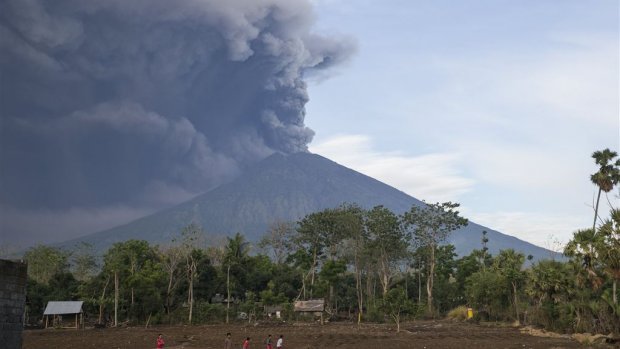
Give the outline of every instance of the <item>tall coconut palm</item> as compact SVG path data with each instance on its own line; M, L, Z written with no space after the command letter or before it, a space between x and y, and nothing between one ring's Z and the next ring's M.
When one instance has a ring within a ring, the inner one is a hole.
M593 184L594 184L599 188L595 208L595 213L592 231L596 231L596 223L598 216L598 211L600 199L602 191L609 192L620 182L620 159L613 163L612 162L618 155L617 153L607 148L601 151L596 151L592 154L592 158L594 158L596 164L599 165L599 169L596 173L592 174L590 178Z
M228 243L224 257L224 265L226 265L227 280L226 282L227 294L226 323L229 323L229 311L231 299L230 282L230 278L231 266L237 269L248 255L250 246L248 242L246 242L244 236L238 233L233 237L228 239Z
M617 292L617 285L620 280L620 209L612 209L610 216L610 219L606 220L599 228L600 239L597 247L603 266L603 270L612 280L612 300L614 305L618 305Z
M601 245L600 239L601 235L599 234L595 234L595 231L591 229L585 229L583 230L579 230L573 233L573 237L567 244L564 250L564 254L569 257L574 257L581 261L583 267L587 273L588 278L591 282L594 289L598 289L602 285L603 280L597 272L600 268L600 261L598 257L598 253L597 246Z

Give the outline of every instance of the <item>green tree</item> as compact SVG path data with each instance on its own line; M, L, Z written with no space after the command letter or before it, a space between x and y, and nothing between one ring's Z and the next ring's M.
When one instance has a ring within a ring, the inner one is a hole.
M497 320L501 312L505 307L507 298L509 299L510 294L506 285L506 280L503 275L494 270L488 269L484 269L470 275L466 280L465 287L468 303L479 310L479 312Z
M271 279L268 283L273 281L273 292L277 295L282 295L288 299L294 299L298 295L301 288L301 274L300 270L291 265L286 264L274 265L273 272Z
M555 329L561 328L567 324L565 322L567 317L562 315L562 307L571 302L571 293L575 291L576 286L575 273L571 266L567 263L551 260L543 260L534 265L528 271L528 278L526 292L534 304L536 313L534 315L541 324L548 328Z
M266 288L260 292L260 298L261 302L265 305L274 305L286 303L288 301L286 296L282 292L278 292L275 281L271 280L268 283Z
M28 277L40 283L48 284L51 279L54 275L68 271L69 265L69 254L61 249L43 245L38 245L31 248L25 253L24 258L28 265Z
M443 203L429 204L422 206L413 206L402 218L404 227L410 231L417 245L424 246L429 248L427 281L426 285L428 309L429 314L433 314L433 291L436 259L435 258L435 251L438 245L445 241L451 232L468 224L468 220L460 216L456 209L460 206L458 203L447 202Z
M157 255L155 250L151 247L147 241L141 240L129 240L123 243L124 255L124 260L128 269L127 281L127 285L130 289L130 313L132 313L136 302L136 288L142 288L140 281L144 278L145 268L152 267L151 262L157 260Z
M210 259L204 250L200 250L202 254L198 263L197 271L198 273L197 281L195 285L195 295L196 299L209 300L220 290L223 283L222 275L217 272L221 270L218 269L212 264Z
M291 251L291 242L294 232L294 224L290 222L279 221L275 221L270 224L267 232L261 239L258 245L261 248L267 248L271 250L274 260L278 264L282 264L286 259L287 254Z
M226 269L226 282L227 298L226 319L226 323L229 323L229 313L231 298L231 289L230 285L231 277L231 268L233 271L234 275L239 275L242 271L243 261L247 258L249 251L250 244L245 241L245 237L238 232L234 237L228 239L228 243L225 252L223 265Z
M172 245L166 247L160 248L159 252L163 267L167 277L166 296L166 313L168 317L168 321L170 321L170 315L174 293L181 280L183 273L182 269L180 267L184 260L183 249L179 246Z
M128 319L131 317L136 318L144 316L143 310L145 309L141 304L139 308L136 308L136 298L152 298L156 284L155 280L164 280L163 271L160 265L156 265L159 261L155 250L147 241L141 240L129 240L113 244L111 248L104 254L104 260L103 273L108 274L114 283L114 326L118 326L119 305L124 305L129 298L128 307L124 306L124 312Z
M368 257L370 255L368 246L369 238L364 219L366 212L358 206L354 205L342 205L342 228L345 232L347 242L344 249L345 253L345 258L352 264L353 268L355 283L355 295L357 302L357 323L359 328L361 323L364 304L364 295L362 281L363 270L367 268L371 261Z
M603 285L605 276L612 280L612 300L614 305L618 305L617 294L617 284L620 279L620 210L616 209L611 209L610 218L604 221L600 228L596 232L590 229L579 230L573 234L573 237L565 247L564 254L579 260L586 271L593 287L597 289Z
M377 271L382 289L382 294L385 296L390 288L393 276L398 262L403 260L407 254L408 238L407 234L401 228L398 217L388 209L382 206L377 206L367 212L365 224L368 236L368 248L372 253L372 257L376 263Z
M620 209L612 209L610 216L601 226L598 231L599 237L597 240L597 247L603 268L604 272L612 279L612 300L614 305L618 306L618 292L617 285L620 280Z
M116 243L109 249L108 249L104 256L104 264L103 268L104 272L109 274L113 280L114 284L114 326L118 327L118 312L120 293L120 279L121 275L126 269L125 249L124 248L123 243ZM105 290L106 284L102 293L105 294Z
M604 192L609 193L620 181L620 159L613 162L614 158L616 158L618 154L608 148L601 151L596 151L591 155L599 167L597 172L591 175L591 182L598 187L598 193L595 208L594 220L592 230L596 231L596 224L598 217L598 211L601 193Z
M320 272L320 276L322 280L326 281L329 286L330 292L330 298L329 300L335 312L337 313L337 300L334 293L334 287L338 285L342 278L346 270L346 262L343 260L327 260L323 265Z
M240 293L242 294L248 291L258 294L267 287L269 281L273 279L273 275L277 265L273 263L269 256L261 254L248 256L242 260L241 264L242 271L239 279Z
M481 254L480 262L482 266L483 269L487 267L487 256L488 250L487 243L489 242L489 238L487 236L487 232L488 231L484 230L482 232L482 236L481 241L482 249L480 250Z
M188 318L188 323L192 325L192 320L195 297L194 296L194 286L198 278L198 265L204 254L203 250L199 247L202 243L202 240L204 236L202 230L199 226L192 223L184 228L181 233L181 247L184 264L186 278L188 287L187 302L189 307Z
M495 259L493 264L493 268L502 275L511 288L512 298L512 303L514 307L516 321L520 323L519 310L519 289L523 284L525 280L525 274L522 270L525 257L522 253L518 253L512 249L505 250L501 250Z
M601 246L601 235L590 229L586 229L582 230L579 230L573 233L573 238L569 241L565 247L564 252L566 256L578 259L585 270L594 289L598 289L602 284L603 280L599 274L600 266L600 262L598 255L597 246Z
M459 289L456 277L456 262L455 257L457 256L454 245L448 244L437 247L435 254L436 259L435 278L434 282L435 286L433 298L435 303L433 306L437 312L442 313L447 311L461 304L464 297L463 289Z
M104 319L103 317L106 307L112 303L108 293L108 286L110 286L111 276L108 272L102 270L87 280L80 283L78 290L79 299L84 301L84 311L90 314L98 312L97 324L104 324Z
M456 263L456 274L455 276L458 284L460 285L461 289L464 289L465 281L469 276L478 271L485 270L492 265L493 261L493 257L488 253L482 250L474 249L470 254L459 259Z
M409 299L407 299L405 292L401 287L397 287L389 290L384 296L382 303L382 307L385 312L392 318L395 323L397 327L397 333L400 329L401 314L406 311L412 308L412 305Z
M85 242L81 242L74 247L70 257L71 257L72 272L77 280L83 282L87 281L95 275L99 266L98 265L94 247L93 245Z
M309 298L313 297L316 272L320 261L324 256L325 250L327 243L325 237L328 235L330 227L327 216L331 213L327 210L321 212L313 213L306 216L298 223L297 230L297 234L295 240L296 250L294 258L296 258L299 266L305 266L308 270L302 279L302 289L300 293L306 299L306 280L310 277L309 294ZM310 263L299 263L307 259L308 260L308 256Z

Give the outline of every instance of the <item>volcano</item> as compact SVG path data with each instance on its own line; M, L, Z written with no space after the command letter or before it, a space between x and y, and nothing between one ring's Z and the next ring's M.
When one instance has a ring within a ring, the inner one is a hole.
M273 221L296 221L310 213L339 206L343 203L354 203L367 209L381 204L398 214L408 211L412 205L423 205L423 202L386 184L318 155L309 153L282 154L276 153L264 159L233 180L183 203L136 220L127 224L63 243L62 246L69 246L76 242L81 241L93 244L100 251L116 242L139 238L154 243L167 243L191 222L201 226L208 235L231 235L240 231L249 241L258 241ZM470 221L469 225L453 232L448 241L456 247L456 253L462 256L481 248L481 235L483 230L487 231L489 251L494 254L503 249L512 248L527 255L532 255L536 260L551 258L555 253L545 249Z

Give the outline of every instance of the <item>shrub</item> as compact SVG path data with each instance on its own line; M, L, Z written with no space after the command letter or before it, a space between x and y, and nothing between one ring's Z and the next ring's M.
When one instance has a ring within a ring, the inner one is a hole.
M207 302L197 302L195 307L193 316L194 318L193 323L209 323L220 322L224 320L226 316L226 309L225 305L221 304L211 304ZM236 319L235 312L231 307L231 318Z
M382 323L385 321L385 313L378 307L373 305L369 305L371 306L368 306L367 311L365 315L365 320L369 322Z
M462 321L468 320L467 319L467 312L468 308L464 306L459 306L449 311L447 315L447 318L451 320Z

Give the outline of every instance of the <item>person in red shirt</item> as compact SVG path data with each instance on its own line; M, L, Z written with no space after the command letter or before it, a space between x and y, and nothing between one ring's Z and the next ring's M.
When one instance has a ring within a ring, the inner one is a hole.
M157 338L157 349L163 349L165 343L162 334L159 334Z
M250 337L247 337L243 343L243 347L241 348L245 349L249 349L250 347Z

